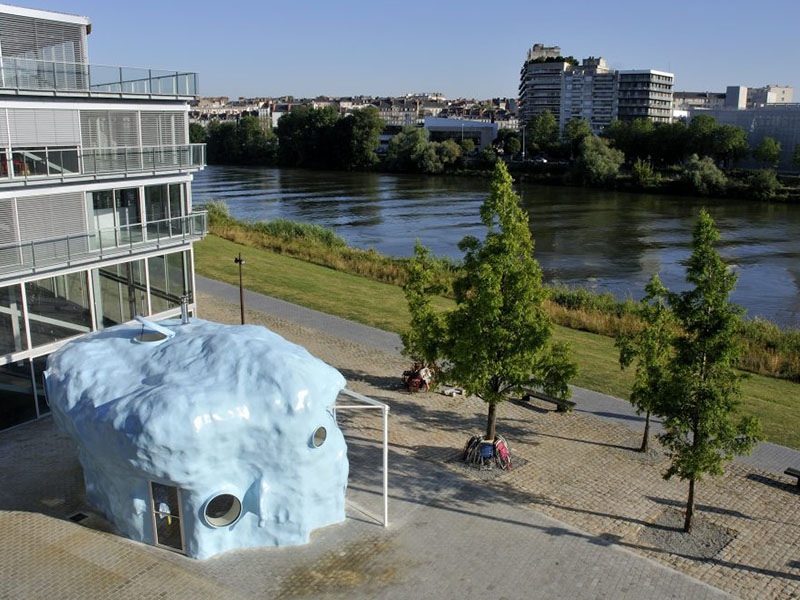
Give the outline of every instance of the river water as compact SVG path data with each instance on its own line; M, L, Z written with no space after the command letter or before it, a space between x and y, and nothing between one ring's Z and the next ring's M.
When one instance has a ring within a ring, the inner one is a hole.
M750 317L763 316L790 328L800 328L800 205L774 204L742 200L714 200L525 184L517 186L536 242L536 255L548 281L612 293L619 298L641 298L646 281L656 272L671 290L685 289L683 261L689 254L692 227L700 206L706 206L720 229L722 239L719 248L724 258L740 276L733 300L746 308ZM192 200L197 204L213 199L225 201L234 217L247 220L283 218L331 227L355 247L372 248L389 255L404 256L412 254L415 237L437 254L460 258L457 242L465 235L483 236L484 230L479 221L479 207L489 193L489 182L481 178L336 172L289 169L210 166L195 176Z

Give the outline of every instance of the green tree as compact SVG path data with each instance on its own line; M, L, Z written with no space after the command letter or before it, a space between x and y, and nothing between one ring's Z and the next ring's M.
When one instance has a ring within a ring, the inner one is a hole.
M660 174L655 172L651 163L640 158L637 158L636 162L633 164L631 172L633 182L637 185L644 187L653 187L659 185L661 181L661 177Z
M679 120L678 122L658 125L653 132L649 146L651 154L653 160L662 165L668 165L677 163L683 161L688 154L689 142L689 133L687 125Z
M237 129L237 124L230 121L221 122L214 120L207 126L207 159L210 164L239 164L241 159L241 151L238 140Z
M795 167L799 169L800 169L800 144L797 144L794 149L794 151L792 157L792 162Z
M653 139L656 127L651 120L643 118L638 118L631 121L614 121L603 131L602 136L613 141L613 146L624 153L627 160L631 161L635 158L646 159L652 155Z
M282 116L278 121L277 132L279 140L279 160L282 165L301 167L333 167L337 161L336 152L339 147L335 142L334 130L339 117L337 110L330 106L315 109L307 104L292 109L289 113Z
M617 337L616 344L620 351L619 362L622 369L628 368L636 360L635 380L629 400L639 414L646 413L645 426L640 451L645 453L648 449L651 414L659 414L662 394L666 386L669 364L671 359L674 325L672 315L667 305L668 294L657 275L653 275L645 289L646 294L640 303L638 314L643 324L642 328L636 332L623 334Z
M577 178L585 183L594 184L608 184L615 180L619 172L620 167L624 161L624 154L619 150L610 147L608 140L594 136L586 136L581 142L577 159L574 166L574 172Z
M449 139L441 142L435 145L436 155L444 170L450 170L455 168L461 164L461 157L462 151L460 145L453 140Z
M542 154L549 154L553 149L559 145L559 126L554 116L548 109L531 118L526 127L525 132L525 136L526 152L531 155Z
M475 147L474 141L470 139L464 139L459 142L459 144L462 150L463 154L467 155L472 153L474 151Z
M743 128L731 125L722 125L717 128L714 137L714 147L712 155L717 161L722 163L727 168L733 163L746 156L749 150L749 146L746 132Z
M338 119L334 127L334 134L335 144L338 149L336 160L339 167L349 170L368 169L375 165L379 160L376 151L379 145L379 136L384 127L384 122L377 108L373 106L369 106Z
M590 122L583 118L572 118L566 124L564 128L563 137L564 143L569 146L572 157L577 155L580 150L581 144L585 138L593 136Z
M780 159L781 147L780 143L772 137L766 136L756 147L753 151L753 157L765 166L773 167L777 165Z
M505 156L510 157L517 155L521 150L521 141L516 135L507 137L504 143L503 147Z
M711 158L707 156L701 159L695 153L688 161L681 176L682 180L696 192L702 195L720 194L725 191L727 184L727 179Z
M248 116L240 119L236 125L236 137L239 148L239 159L238 164L255 165L271 165L275 163L277 156L277 138L272 130L264 128L261 121L256 116Z
M413 127L405 127L402 131L393 137L389 144L386 159L386 164L389 169L402 172L419 172L434 173L442 170L441 163L437 157L435 148L429 143L429 130Z
M715 136L718 125L716 120L711 116L699 114L693 117L689 123L688 130L689 152L702 156L713 156L715 153Z
M774 170L770 169L763 169L757 171L750 176L748 183L749 190L753 197L759 200L769 200L775 197L780 189L780 183Z
M433 264L428 249L416 239L414 250L414 257L409 263L406 283L403 287L411 318L408 330L401 334L404 355L411 357L413 361L423 363L436 371L446 342L445 337L446 333L444 315L435 309L432 298L444 291L444 287L435 280L436 269Z
M494 149L489 145L480 152L478 157L478 161L480 168L485 169L491 169L495 166L498 161L498 156Z
M449 365L445 377L464 388L466 393L478 396L488 404L486 439L494 440L496 429L497 405L506 399L507 394L529 385L540 387L550 394L566 398L571 394L566 382L576 374L576 366L571 360L568 345L549 343L553 325L541 306L547 294L542 282L542 271L533 256L534 245L529 228L527 215L520 206L519 198L512 188L512 180L504 163L498 160L493 175L490 195L481 208L481 221L488 230L484 241L467 235L458 246L465 254L463 267L453 286L457 308L447 314L447 341L444 352Z
M692 253L686 262L687 274L686 279L693 289L671 296L670 303L678 323L678 332L665 395L659 409L664 418L665 433L659 437L670 453L670 465L665 475L667 479L676 476L689 483L684 531L691 531L695 499L695 485L706 475L716 476L723 473L723 464L738 454L749 453L761 437L760 421L754 417L737 418L741 376L735 369L741 348L738 336L741 308L731 303L729 298L738 278L726 266L715 248L720 236L711 217L702 209L693 234Z
M190 143L206 143L206 130L204 126L198 123L190 123L189 128L189 137Z

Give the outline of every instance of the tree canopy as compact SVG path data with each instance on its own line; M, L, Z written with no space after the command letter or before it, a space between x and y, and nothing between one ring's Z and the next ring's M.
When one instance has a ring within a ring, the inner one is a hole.
M599 184L608 184L615 180L624 161L624 154L619 150L610 147L606 139L591 135L583 138L580 144L578 156L574 168L574 172L577 178L584 183Z
M735 287L737 276L728 269L715 248L720 236L712 218L702 209L693 234L691 256L685 261L687 282L693 287L681 293L669 295L669 302L678 324L673 343L674 355L669 364L669 372L660 397L659 410L664 419L665 433L659 437L670 453L670 465L665 475L666 479L675 476L690 483L684 531L691 531L694 508L695 483L707 475L723 474L723 465L737 454L748 453L761 438L760 422L754 417L738 417L741 376L735 367L742 348L737 336L742 309L729 301L729 296Z
M531 118L526 125L525 136L526 152L531 155L542 154L547 154L553 151L560 143L560 136L558 123L553 115L548 109Z
M753 151L753 157L764 165L773 167L777 165L780 159L781 149L780 143L772 137L766 136L756 147Z
M406 348L435 348L448 366L443 377L464 388L466 393L478 396L488 404L486 439L495 439L497 405L506 399L508 393L519 391L522 386L540 387L550 394L566 398L570 393L567 383L576 372L576 366L570 359L568 345L549 343L553 325L541 306L547 293L542 283L541 269L533 256L534 245L528 225L528 219L512 186L512 181L503 161L498 161L494 170L490 195L481 208L480 217L488 233L483 241L467 235L458 246L465 253L463 267L454 284L456 308L442 316L445 332L441 334L428 318L430 304L419 303L418 295L428 282L418 277L411 294L407 293L413 323L423 324L419 331L437 332L439 344L415 341ZM415 269L424 263L425 254L417 249Z

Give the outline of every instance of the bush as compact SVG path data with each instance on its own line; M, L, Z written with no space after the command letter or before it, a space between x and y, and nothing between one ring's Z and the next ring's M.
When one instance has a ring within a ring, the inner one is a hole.
M691 156L684 169L681 177L684 183L690 187L693 191L701 195L721 194L724 193L727 186L727 180L725 176L710 157L706 156L701 159L695 154Z
M611 148L605 139L590 135L582 139L574 173L578 180L584 183L597 184L609 184L615 180L624 161L624 155L622 151Z
M642 187L654 187L660 184L661 180L661 175L655 172L651 163L640 158L638 158L634 163L632 169L632 179L635 184Z
M769 200L775 197L778 191L781 187L774 170L770 169L764 169L755 172L748 180L748 190L753 197L759 200Z

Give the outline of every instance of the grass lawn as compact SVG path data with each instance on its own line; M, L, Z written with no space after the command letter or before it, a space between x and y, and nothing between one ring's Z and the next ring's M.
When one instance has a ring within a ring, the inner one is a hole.
M400 332L406 328L409 320L405 298L399 287L344 273L263 250L243 246L211 235L195 246L196 271L203 276L238 286L238 269L232 258L241 251L246 259L244 282L247 289L389 331ZM752 375L743 384L743 410L760 417L768 440L800 450L800 385L788 381ZM618 364L618 354L612 338L556 326L554 339L571 343L573 355L579 366L579 374L573 383L579 386L627 399L632 381L632 370L621 371ZM452 301L442 298L437 303L442 308L453 307Z

